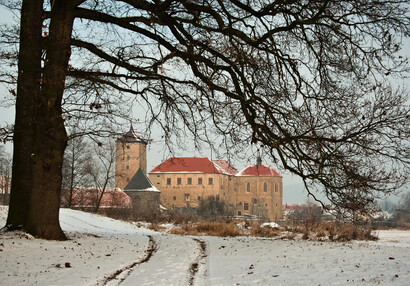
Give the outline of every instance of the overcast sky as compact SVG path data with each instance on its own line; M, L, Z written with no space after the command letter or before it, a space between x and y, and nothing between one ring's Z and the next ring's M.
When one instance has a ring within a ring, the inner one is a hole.
M306 191L304 191L302 182L298 177L283 173L284 195L284 203L305 203L307 199ZM151 138L156 140L148 146L148 152L147 156L148 166L148 171L152 169L166 159L167 153L163 151L164 142L161 142L160 138ZM9 92L5 87L0 84L0 126L4 126L6 123L13 124L14 120L14 106L10 108L4 108L3 103L5 98L9 98ZM5 9L0 6L0 24L10 22L12 19L12 15L8 13ZM211 158L211 154L208 152L199 153L193 149L180 154L175 154L178 156L205 156ZM403 55L408 56L410 55L410 39L406 39L403 51ZM231 162L239 171L248 165L250 162ZM6 150L10 153L12 153L12 143L6 143ZM402 85L410 86L408 78L406 80L398 82ZM250 158L251 164L255 164L257 158ZM270 158L265 158L264 164L269 164L276 169L276 167L265 161ZM127 132L129 127L128 127L121 131Z

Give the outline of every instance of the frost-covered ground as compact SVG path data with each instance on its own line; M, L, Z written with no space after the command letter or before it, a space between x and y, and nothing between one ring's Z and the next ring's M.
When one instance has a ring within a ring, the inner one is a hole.
M410 231L379 231L379 242L356 242L346 243L302 241L240 237L234 238L178 236L154 232L132 224L96 215L66 209L62 209L60 214L62 227L69 237L69 241L61 242L40 240L23 233L0 233L0 285L180 285L379 285L410 285ZM0 206L0 225L5 224L8 209Z

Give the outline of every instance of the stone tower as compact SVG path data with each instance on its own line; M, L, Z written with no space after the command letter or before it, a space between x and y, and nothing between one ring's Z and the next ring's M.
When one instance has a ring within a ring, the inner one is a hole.
M147 142L142 139L136 135L131 124L130 130L126 133L120 138L116 142L116 153L115 176L115 186L119 188L124 189L127 184L140 168L145 175L147 171L147 165L146 150Z

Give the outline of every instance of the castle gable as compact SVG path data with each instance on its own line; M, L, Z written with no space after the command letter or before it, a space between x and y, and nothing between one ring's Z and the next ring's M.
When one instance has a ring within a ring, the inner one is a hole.
M237 174L235 175L238 176L265 176L282 177L278 172L271 167L270 166L262 165L253 165L247 167Z

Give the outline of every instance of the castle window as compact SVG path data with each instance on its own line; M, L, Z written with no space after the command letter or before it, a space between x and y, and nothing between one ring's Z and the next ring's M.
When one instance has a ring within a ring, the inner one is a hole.
M242 215L241 211L238 211L238 216Z
M127 156L127 160L130 160L130 156L128 154Z
M182 179L181 178L177 178L177 185L181 185L182 181Z
M129 165L127 165L126 168L126 170L129 170Z
M201 196L198 196L198 201L202 200L201 199Z
M275 192L278 192L278 187L276 183L275 186Z
M249 210L249 204L248 203L244 203L244 210Z
M167 185L171 185L171 178L167 178Z
M250 183L247 183L247 192L250 192Z
M190 185L192 184L192 178L187 178L187 184Z
M213 178L208 178L208 183L209 185L213 185Z
M267 192L267 184L268 183L264 182L264 187L263 191L266 192Z
M202 178L198 178L198 185L202 185Z
M174 196L173 198L174 202L176 200L176 196Z

